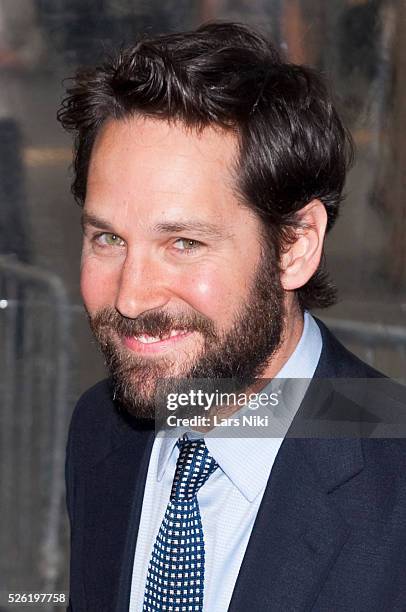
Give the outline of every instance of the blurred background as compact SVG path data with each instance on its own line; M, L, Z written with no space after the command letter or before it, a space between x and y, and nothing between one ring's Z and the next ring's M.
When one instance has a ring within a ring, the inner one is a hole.
M356 163L348 178L342 215L327 242L327 265L339 288L340 303L320 315L352 351L389 375L406 381L406 211L403 168L406 158L405 64L406 58L406 2L399 0L173 0L0 0L0 400L0 610L7 610L6 592L67 590L68 578L68 531L65 510L63 470L67 429L72 409L81 392L104 376L103 362L90 335L79 296L80 211L70 194L71 143L54 118L64 92L62 80L72 75L78 65L94 64L113 48L133 42L137 33L179 31L212 19L231 19L255 25L270 35L289 60L317 67L329 78L335 91L337 104L354 137L357 148Z

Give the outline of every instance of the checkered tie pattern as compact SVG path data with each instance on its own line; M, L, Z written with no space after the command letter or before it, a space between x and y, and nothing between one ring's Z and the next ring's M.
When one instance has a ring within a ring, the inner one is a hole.
M189 440L184 437L177 442L179 453L170 498L152 553L147 576L143 608L144 612L168 611L175 612L201 612L203 608L205 551L202 525L197 495L198 491L218 466L216 462L209 454L203 439Z

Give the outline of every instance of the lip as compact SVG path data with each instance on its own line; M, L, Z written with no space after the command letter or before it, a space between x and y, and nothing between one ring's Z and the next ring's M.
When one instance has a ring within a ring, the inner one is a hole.
M170 350L192 334L194 332L186 332L173 337L165 339L152 343L142 343L133 336L124 336L122 341L127 348L137 353L148 354L158 353L166 350Z

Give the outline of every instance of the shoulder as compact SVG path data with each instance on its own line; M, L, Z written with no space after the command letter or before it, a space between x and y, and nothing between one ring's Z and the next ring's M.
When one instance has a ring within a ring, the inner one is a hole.
M79 425L86 428L90 425L93 429L96 420L97 425L103 427L111 420L111 414L114 406L112 397L112 393L109 379L103 379L87 390L82 394L77 402L72 415L72 426Z
M322 351L319 362L314 375L317 378L381 378L386 376L384 374L373 368L359 358L350 351L341 343L327 326L319 319L313 316L320 330L322 338Z
M79 399L73 411L68 436L68 460L79 460L81 464L94 464L111 450L112 433L117 425L117 412L112 397L109 380L105 379L99 382L85 392Z
M319 363L315 373L315 378L343 379L341 390L345 391L345 398L351 397L351 393L357 390L356 405L360 402L366 411L364 416L366 421L370 420L375 427L369 437L362 439L362 443L368 463L376 466L377 470L389 471L405 483L406 477L406 388L364 362L345 347L322 321L315 319L321 331L323 347ZM359 383L352 384L351 379L360 379ZM351 407L355 405L351 403L348 409L347 416L351 411Z
M135 440L138 435L142 436L154 430L154 423L150 421L137 419L129 415L117 402L113 401L113 391L110 379L104 379L86 391L79 399L73 411L69 430L67 450L67 463L71 462L83 468L92 467L116 449L122 445Z

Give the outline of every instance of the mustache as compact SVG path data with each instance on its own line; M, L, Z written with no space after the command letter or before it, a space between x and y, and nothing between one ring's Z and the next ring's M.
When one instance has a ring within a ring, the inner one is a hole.
M116 310L112 308L107 307L100 310L94 315L87 313L92 331L98 336L106 330L112 330L121 336L138 336L144 334L156 337L162 338L169 334L171 330L176 329L188 332L196 331L201 333L205 336L213 339L217 337L214 324L211 320L196 312L173 314L163 311L149 311L142 314L133 319L125 317Z

